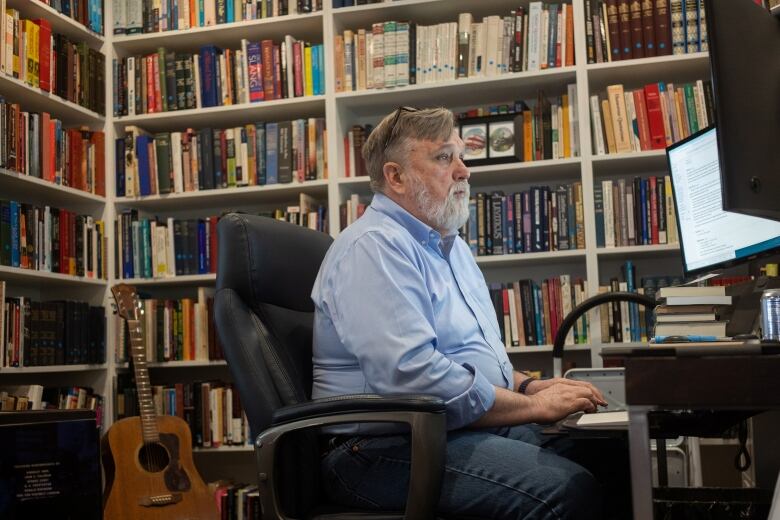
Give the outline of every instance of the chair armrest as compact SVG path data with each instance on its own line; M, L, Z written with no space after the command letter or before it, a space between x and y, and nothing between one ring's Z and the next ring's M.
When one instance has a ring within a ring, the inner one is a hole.
M289 520L280 509L278 490L274 488L277 451L281 437L290 432L329 425L368 422L395 422L409 424L411 429L411 462L409 486L404 519L435 518L435 511L439 498L446 451L446 417L444 404L440 399L428 396L384 396L369 395L339 396L286 407L278 410L274 415L275 424L257 436L255 451L259 473L260 497L264 514L269 518L280 520Z
M347 413L376 412L406 412L404 411L435 413L445 413L445 405L442 399L428 395L400 394L396 395L353 394L329 397L279 408L273 413L272 424L279 425L302 419L324 417Z

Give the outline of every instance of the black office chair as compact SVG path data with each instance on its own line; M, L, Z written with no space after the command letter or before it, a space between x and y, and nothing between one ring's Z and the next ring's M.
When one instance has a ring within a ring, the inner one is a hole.
M216 328L231 372L241 397L253 436L257 436L255 451L258 465L260 497L264 518L371 519L377 520L434 518L442 479L446 442L444 403L438 398L416 395L395 396L357 395L311 400L313 305L310 295L319 267L332 240L328 235L265 217L231 213L222 217L218 225L219 263L214 311ZM405 422L411 426L412 461L406 512L384 512L348 511L328 503L320 488L320 455L317 426L357 422Z

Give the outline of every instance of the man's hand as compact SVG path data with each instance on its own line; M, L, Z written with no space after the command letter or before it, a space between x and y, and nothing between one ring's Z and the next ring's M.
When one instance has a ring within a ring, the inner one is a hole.
M548 380L554 382L541 389L536 389L534 394L530 398L533 403L533 421L539 423L550 423L555 422L575 412L582 411L588 413L595 412L599 404L606 404L601 397L597 397L595 392L599 391L588 384L569 384L562 380Z
M529 395L533 395L540 391L551 387L556 384L561 384L577 386L581 386L587 388L592 392L596 399L596 404L603 406L608 405L604 398L600 390L590 383L583 381L561 378L552 378L554 379L539 380L535 380L528 384L525 394Z

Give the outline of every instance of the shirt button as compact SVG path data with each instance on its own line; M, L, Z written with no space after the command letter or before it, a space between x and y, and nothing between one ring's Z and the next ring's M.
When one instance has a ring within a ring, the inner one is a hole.
M423 240L419 242L422 243L420 244L424 246L428 243L427 242Z

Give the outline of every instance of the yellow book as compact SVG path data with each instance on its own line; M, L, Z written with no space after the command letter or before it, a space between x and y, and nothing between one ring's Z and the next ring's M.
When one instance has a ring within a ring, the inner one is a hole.
M562 97L562 117L561 124L563 132L563 151L562 155L565 159L571 157L570 137L569 116L569 104L568 95L564 94Z
M615 135L613 125L613 121L610 115L610 103L606 100L602 100L602 111L604 122L604 132L606 136L607 144L607 150L609 154L613 154L617 153L615 142Z
M612 119L612 126L614 134L616 153L627 153L633 151L629 129L629 124L623 86L619 84L616 85L611 85L607 87L607 94L609 101L610 114Z
M28 60L32 58L32 86L36 88L40 87L39 78L39 26L33 22L30 21L28 39L28 43L30 46L30 50L28 54Z
M306 46L304 52L304 69L305 73L304 90L304 95L309 96L313 96L313 84L312 63L311 46Z
M523 111L523 136L524 142L523 161L530 161L534 160L534 150L533 145L534 141L533 132L534 125L533 124L533 113L529 110Z

